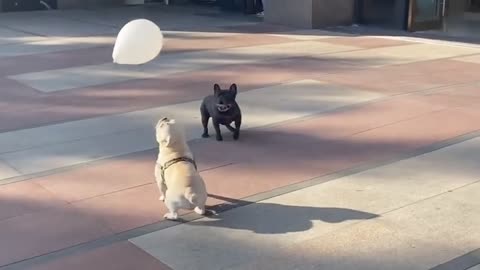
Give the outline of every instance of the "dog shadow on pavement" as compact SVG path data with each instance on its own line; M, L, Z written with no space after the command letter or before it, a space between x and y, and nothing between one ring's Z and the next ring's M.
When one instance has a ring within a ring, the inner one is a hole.
M214 216L210 216L206 219L197 220L188 224L195 226L202 226L219 227L240 230L246 230L261 234L278 234L307 231L313 227L314 221L319 221L327 223L340 223L355 220L366 220L375 218L380 216L375 214L351 209L328 207L292 206L273 203L267 203L263 202L255 203L243 200L234 199L216 195L209 194L209 197L226 201L227 203L208 208L220 214Z

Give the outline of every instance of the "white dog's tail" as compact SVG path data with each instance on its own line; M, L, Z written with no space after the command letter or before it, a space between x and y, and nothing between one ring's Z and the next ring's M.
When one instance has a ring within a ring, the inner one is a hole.
M199 206L200 202L198 196L194 193L192 188L191 187L187 187L185 191L185 197L191 204L195 206Z

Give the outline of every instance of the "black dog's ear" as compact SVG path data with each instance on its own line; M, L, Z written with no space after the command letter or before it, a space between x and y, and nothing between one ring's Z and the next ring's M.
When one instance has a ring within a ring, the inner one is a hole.
M235 98L237 94L237 86L236 84L232 84L230 87L229 91L234 95Z
M219 85L217 84L215 84L214 87L214 95L217 96L218 96L219 92L220 94L221 89Z

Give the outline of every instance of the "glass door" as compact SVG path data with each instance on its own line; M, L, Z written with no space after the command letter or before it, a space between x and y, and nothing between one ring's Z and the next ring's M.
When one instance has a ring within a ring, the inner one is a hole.
M409 14L408 27L409 31L417 31L437 29L441 28L445 10L445 0L410 0L409 7Z

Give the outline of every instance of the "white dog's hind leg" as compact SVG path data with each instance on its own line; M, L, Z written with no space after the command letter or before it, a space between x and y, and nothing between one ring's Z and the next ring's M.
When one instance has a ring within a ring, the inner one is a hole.
M165 219L172 220L177 220L178 218L178 213L170 213L172 212L165 214L164 217Z
M199 208L198 206L194 208L194 212L200 215L205 215L205 207L200 208L200 206Z
M165 199L165 204L169 212L164 215L164 217L165 219L174 220L178 219L178 215L177 210L178 210L177 203L174 201L169 200L167 195L166 201Z
M204 215L206 211L205 210L205 200L202 200L199 196L194 193L193 192L191 188L187 188L187 189L185 192L185 197L194 207L195 205L194 212L200 215Z

